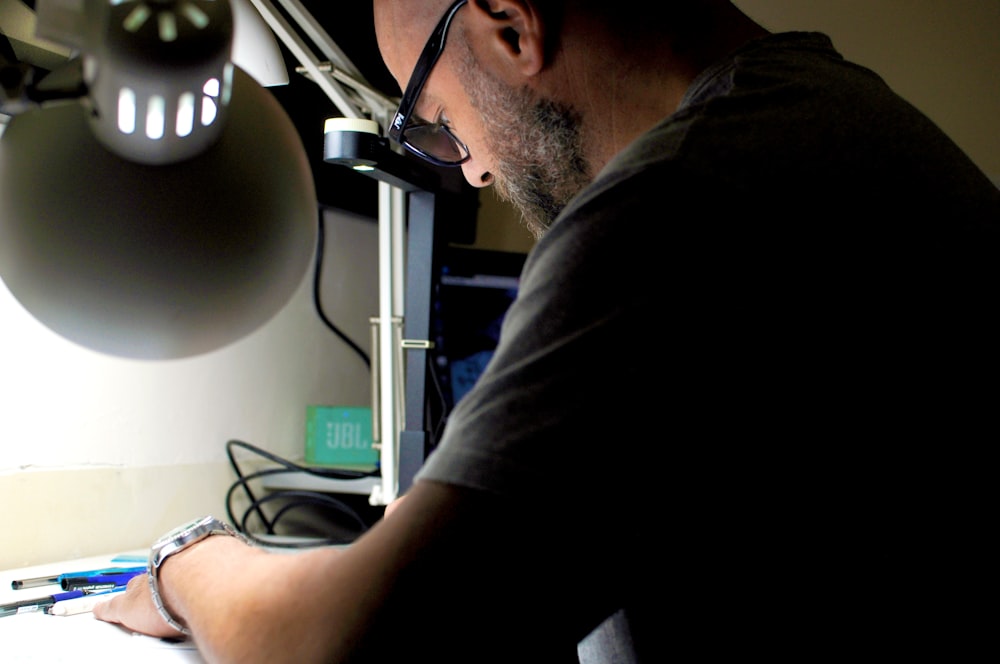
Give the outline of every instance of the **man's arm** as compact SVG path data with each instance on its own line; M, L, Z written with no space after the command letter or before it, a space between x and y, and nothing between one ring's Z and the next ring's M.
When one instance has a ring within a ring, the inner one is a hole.
M161 569L161 594L171 614L188 627L207 662L316 662L377 661L396 653L440 653L440 662L466 655L479 662L524 639L525 619L538 628L533 616L546 601L547 588L538 586L539 576L530 570L535 563L545 565L546 556L531 559L532 540L520 541L492 496L425 480L414 485L389 519L383 519L347 549L321 548L299 553L269 553L224 536L213 536L169 558ZM154 611L145 577L139 577L122 596L104 603L94 612L98 618L157 636L178 636ZM549 566L542 576L553 580L562 572ZM553 635L559 632L557 619L542 631ZM466 651L468 647L487 650L486 654Z
M391 578L405 562L405 551L413 551L419 538L434 535L404 513L393 519L393 532L385 533L382 521L351 547L358 547L357 552L324 547L297 553L273 553L247 546L233 537L213 536L169 558L160 570L160 593L171 615L187 626L203 655L211 662L339 661L364 629L378 599L391 585ZM134 578L124 594L94 609L95 617L161 638L183 636L165 623L153 605L146 576ZM449 488L437 484L421 501L424 510L438 511L449 503ZM407 546L387 543L409 541Z

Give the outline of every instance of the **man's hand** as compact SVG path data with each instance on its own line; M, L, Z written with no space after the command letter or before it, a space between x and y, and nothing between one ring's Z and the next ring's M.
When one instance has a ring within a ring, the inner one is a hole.
M131 630L158 637L169 638L184 638L184 635L170 627L157 612L152 599L147 575L143 574L129 580L125 591L111 599L94 606L93 613L95 617L106 622L118 623Z

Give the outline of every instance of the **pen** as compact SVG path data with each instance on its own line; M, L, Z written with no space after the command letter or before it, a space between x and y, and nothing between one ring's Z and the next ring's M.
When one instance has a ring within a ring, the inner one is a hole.
M10 583L13 590L32 588L59 583L59 577L57 574L56 576L38 577L20 580L14 580Z
M132 572L142 572L146 570L145 566L129 566L127 567L117 567L83 571L72 572L55 575L16 580L11 581L11 586L13 590L32 588L45 585L60 584L63 578L68 577L131 573Z
M79 576L67 576L65 575L60 578L60 585L63 590L87 590L91 591L104 590L119 586L125 586L129 580L133 577L146 572L145 567L140 571L117 574L83 575Z
M48 596L5 604L0 605L0 617L10 616L22 613L28 613L42 611L52 606L58 602L79 597L83 597L86 593L82 590L67 591L69 592L58 593Z
M80 598L75 598L65 601L58 601L46 610L50 615L64 616L70 616L88 612L92 612L95 605L112 598L115 594L126 589L124 585L105 592L89 593Z

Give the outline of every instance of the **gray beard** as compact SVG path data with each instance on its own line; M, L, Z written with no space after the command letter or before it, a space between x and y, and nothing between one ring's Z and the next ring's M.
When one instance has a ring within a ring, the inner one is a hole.
M565 205L592 179L582 153L579 115L572 108L546 100L539 100L527 89L514 89L483 73L474 61L472 53L467 49L460 68L473 106L480 113L486 132L488 147L495 157L494 185L500 198L510 203L520 212L522 222L535 239L542 237Z

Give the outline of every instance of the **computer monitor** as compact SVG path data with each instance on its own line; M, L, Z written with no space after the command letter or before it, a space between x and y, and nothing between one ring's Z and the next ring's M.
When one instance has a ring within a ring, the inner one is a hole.
M425 265L432 265L426 290L414 287L413 281L407 286L408 303L407 326L412 327L410 337L425 333L430 346L425 350L410 351L407 356L406 389L406 425L400 436L400 487L406 487L427 455L437 446L450 413L479 377L496 347L500 332L500 325L517 292L519 280L526 256L519 253L439 245ZM427 277L429 272L420 269L414 276Z
M526 256L520 253L490 250L448 247L442 251L432 294L430 321L430 337L433 343L429 359L432 387L428 395L428 424L431 446L435 445L449 413L473 385L492 356L498 342L501 324L518 291L519 279Z

